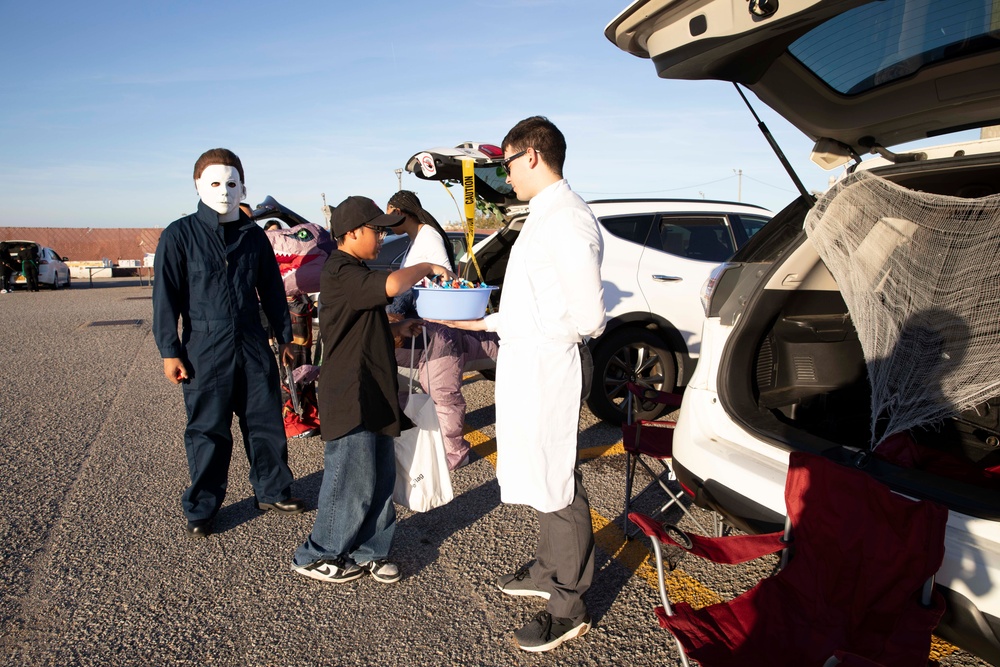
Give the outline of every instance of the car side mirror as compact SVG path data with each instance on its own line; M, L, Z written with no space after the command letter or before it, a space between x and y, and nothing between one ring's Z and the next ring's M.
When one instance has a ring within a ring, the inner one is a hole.
M69 258L67 257L63 257L62 256L61 261L69 261Z

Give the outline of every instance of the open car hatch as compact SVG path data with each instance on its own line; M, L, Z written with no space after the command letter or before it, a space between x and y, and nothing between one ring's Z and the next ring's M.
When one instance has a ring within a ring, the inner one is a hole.
M604 35L621 49L640 57L652 59L659 77L674 79L711 79L735 82L749 87L759 98L818 143L813 158L824 167L833 167L855 154L955 131L996 124L1000 113L1000 3L973 0L636 0L608 25Z

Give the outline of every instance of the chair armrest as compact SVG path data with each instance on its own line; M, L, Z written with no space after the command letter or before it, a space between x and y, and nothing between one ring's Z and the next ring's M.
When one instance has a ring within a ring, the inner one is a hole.
M676 421L665 421L643 420L639 420L633 423L645 428L645 427L662 428L668 428L672 429L676 427Z
M628 391L641 401L650 401L671 407L676 408L680 407L682 400L682 394L663 392L642 387L632 382L626 383Z
M717 563L728 564L738 564L782 550L788 545L782 540L783 531L760 535L732 535L724 537L706 537L689 533L685 533L675 526L665 527L648 516L638 512L629 512L629 519L634 523L649 537L657 540L662 544L675 546L695 555ZM670 535L677 532L684 537L679 540ZM686 537L688 544L683 544Z

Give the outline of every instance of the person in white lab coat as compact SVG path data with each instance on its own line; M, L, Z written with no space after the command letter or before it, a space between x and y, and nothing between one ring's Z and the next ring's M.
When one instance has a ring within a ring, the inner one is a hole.
M539 535L535 560L498 579L499 590L511 595L547 598L547 608L514 633L518 646L527 651L547 651L590 630L590 619L582 597L593 581L594 545L589 503L577 465L577 441L581 400L589 391L592 361L584 340L603 332L605 316L600 268L603 245L596 218L583 200L572 191L562 175L566 146L562 133L548 119L536 116L521 121L503 138L504 166L518 199L529 200L529 214L509 256L499 310L481 320L448 323L465 328L498 332L500 338L495 395L498 452L497 473L503 502L529 505L538 511Z

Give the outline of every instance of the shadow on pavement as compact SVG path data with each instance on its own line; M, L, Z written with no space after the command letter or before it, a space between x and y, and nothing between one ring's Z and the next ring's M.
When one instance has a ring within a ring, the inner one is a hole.
M400 516L393 549L395 557L404 564L406 573L416 574L437 561L442 543L456 533L470 527L500 504L500 492L498 482L495 478L459 495L446 505L424 513L410 513L403 509L404 516Z

